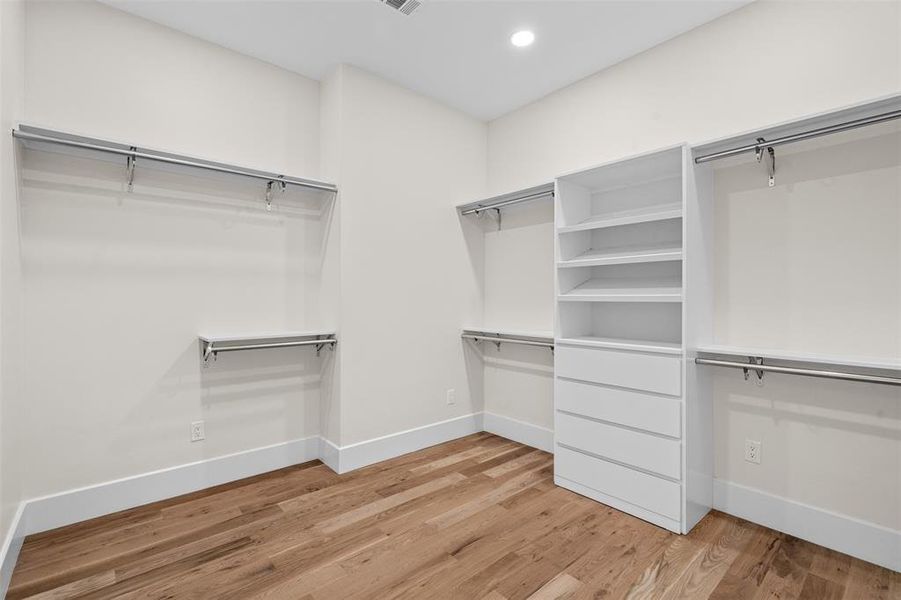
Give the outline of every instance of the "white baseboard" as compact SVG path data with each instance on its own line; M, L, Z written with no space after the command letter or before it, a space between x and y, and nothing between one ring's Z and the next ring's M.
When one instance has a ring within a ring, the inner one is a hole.
M896 571L901 571L901 531L895 530L767 493L759 490L722 480L714 480L714 508L735 516L754 522L808 541Z
M340 447L324 437L319 437L319 459L327 466L337 473L340 473Z
M482 412L455 418L345 446L335 447L331 442L327 443L338 451L337 468L328 465L340 474L425 448L483 431Z
M314 436L151 472L29 500L25 513L25 533L30 534L40 532L226 483L316 459L319 455L318 436Z
M484 430L522 444L552 453L554 449L554 432L550 429L485 411L484 416Z
M25 520L24 516L26 505L24 502L19 504L11 522L7 533L0 548L0 598L4 598L8 589L13 571L26 534L25 531Z

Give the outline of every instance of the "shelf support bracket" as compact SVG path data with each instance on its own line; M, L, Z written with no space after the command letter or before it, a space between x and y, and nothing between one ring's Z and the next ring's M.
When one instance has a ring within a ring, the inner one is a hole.
M502 222L501 209L499 208L495 208L494 210L496 214L497 224L497 230L499 231L501 230Z
M325 346L329 346L330 350L334 350L335 346L335 342L327 342L328 341L316 345L316 356L319 357L321 351Z
M203 357L203 361L205 365L209 363L210 356L215 361L217 358L217 353L214 349L212 342L204 342L202 352Z
M126 159L126 174L127 192L133 192L133 186L136 162L136 159L134 155L128 155ZM133 146L129 149L133 152L137 151L136 147Z
M757 366L763 366L763 357L755 357L749 356L748 361L750 365ZM764 375L764 371L760 369L753 369L756 375L758 385L762 385ZM742 369L745 381L748 381L750 376L750 372L752 369L748 368L744 368Z
M271 211L272 191L275 181L271 180L267 182L265 195L266 209L267 211Z
M755 156L758 163L766 161L768 176L768 187L774 187L775 183L775 152L773 146L766 146L766 140L762 137L757 139L758 145L755 149Z

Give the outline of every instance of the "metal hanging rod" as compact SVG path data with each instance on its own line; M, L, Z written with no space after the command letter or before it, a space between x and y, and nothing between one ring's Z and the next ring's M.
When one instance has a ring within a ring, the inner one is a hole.
M767 152L774 147L872 125L901 118L901 110L892 111L806 131L768 140L759 138L753 143L726 150L699 156L694 159L695 163L699 164L746 153L755 152L759 156L762 150L767 149Z
M762 380L763 372L772 372L806 376L890 385L901 386L901 378L827 370L769 365L763 364L763 357L749 357L749 363L698 357L694 359L696 364L741 369L745 372L745 379L748 379L750 370L756 372L758 380Z
M328 346L333 349L337 343L337 336L316 334L306 335L298 334L290 337L300 338L285 340L285 336L274 336L271 341L262 341L266 338L259 337L233 338L226 338L220 339L201 337L201 352L204 362L208 362L211 357L215 360L219 352L225 352L264 349L307 346L316 346L317 357L324 346ZM251 343L233 343L237 341L247 341Z
M22 125L12 131L13 137L23 141L46 143L122 156L127 158L127 173L129 188L133 181L135 163L139 159L236 175L270 182L270 187L276 184L280 186L291 185L309 189L336 193L339 189L333 184L251 169L233 165L167 153L96 139Z
M520 203L551 197L554 195L554 183L546 183L538 186L458 206L457 208L462 215L479 214L483 212L493 210L497 211L501 208Z
M515 334L506 334L498 332L492 332L472 330L464 330L460 338L472 340L476 342L487 341L495 344L499 350L502 343L507 343L525 345L549 348L553 354L554 348L554 342L553 338L541 336L535 336Z

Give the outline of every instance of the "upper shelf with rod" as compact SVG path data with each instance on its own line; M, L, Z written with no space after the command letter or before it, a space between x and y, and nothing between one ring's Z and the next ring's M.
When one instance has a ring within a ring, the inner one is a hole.
M104 156L121 157L125 159L125 176L129 191L131 191L136 168L144 161L175 166L187 169L196 169L255 179L266 182L265 195L267 207L271 205L273 191L284 191L288 185L326 193L337 193L338 189L335 184L291 176L154 150L133 145L76 135L20 124L17 129L12 130L13 137L33 149L50 150L57 148L63 148L87 156Z
M457 210L463 215L475 215L480 216L486 212L492 211L496 214L498 230L501 226L501 209L517 204L526 202L554 197L554 183L548 183L537 186L474 202L457 206Z
M891 121L901 119L901 95L880 100L813 117L718 141L699 145L694 148L694 163L701 164L746 154L754 153L757 161L766 164L770 187L775 186L776 168L776 147L809 140Z

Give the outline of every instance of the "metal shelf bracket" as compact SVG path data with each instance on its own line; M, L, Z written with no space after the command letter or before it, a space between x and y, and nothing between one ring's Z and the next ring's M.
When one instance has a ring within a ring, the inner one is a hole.
M768 174L768 187L774 187L775 183L775 149L771 146L767 146L764 138L757 138L758 145L755 149L755 156L758 163L765 161Z

